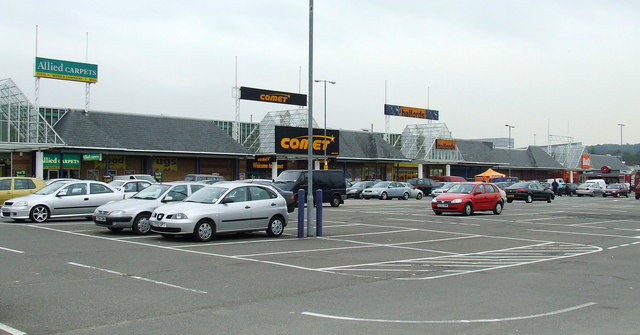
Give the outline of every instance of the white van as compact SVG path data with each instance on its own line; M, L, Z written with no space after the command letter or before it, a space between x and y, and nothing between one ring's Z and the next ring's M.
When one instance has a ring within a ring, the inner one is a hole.
M588 179L590 180L585 180L584 183L593 183L599 185L603 190L605 189L607 184L606 183L604 179Z

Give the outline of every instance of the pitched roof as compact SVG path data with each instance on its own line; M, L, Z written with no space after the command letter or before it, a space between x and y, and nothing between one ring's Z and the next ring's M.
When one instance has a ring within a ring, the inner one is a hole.
M493 143L480 141L468 140L456 140L457 145L466 163L481 163L503 167L530 169L563 169L562 165L538 147L530 146L525 149L516 149L494 148Z
M143 115L102 112L92 111L86 114L81 110L70 110L55 124L54 128L70 148L80 148L107 149L113 151L151 152L164 152L232 156L246 156L250 153L226 133L209 120Z
M340 130L340 153L337 159L342 160L359 160L395 162L408 162L409 160L399 151L377 134L366 132L350 131Z
M621 161L618 157L609 155L595 155L591 154L591 164L592 168L588 170L600 170L600 168L604 166L608 166L612 170L618 170L616 171L625 170L630 170L630 168Z

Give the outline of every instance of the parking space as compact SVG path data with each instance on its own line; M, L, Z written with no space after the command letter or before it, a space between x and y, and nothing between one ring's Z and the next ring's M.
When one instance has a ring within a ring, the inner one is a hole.
M166 239L156 235L137 236L129 232L114 233L83 220L55 221L41 224L1 222L0 255L7 265L1 279L13 283L4 288L22 295L27 288L19 283L30 283L42 290L57 289L56 297L73 286L55 284L76 282L79 290L92 290L91 295L108 297L104 304L119 300L131 314L124 319L146 319L154 313L139 308L141 303L125 302L129 294L162 303L167 293L175 307L166 312L172 315L180 310L221 308L221 304L232 304L251 310L245 302L257 300L266 305L290 306L275 317L287 319L294 329L304 329L311 320L358 316L350 322L386 323L386 332L404 332L390 325L402 320L434 321L432 314L424 314L420 299L440 299L431 303L430 313L457 305L460 299L478 299L487 294L503 303L494 309L496 319L510 320L512 311L541 318L546 311L569 313L595 306L594 298L577 293L584 288L567 286L572 298L561 304L554 300L558 283L573 282L567 272L600 273L611 270L611 264L601 261L613 257L625 261L629 256L620 253L637 254L640 247L639 202L634 199L562 197L550 204L543 202L508 204L502 214L480 213L469 216L455 214L433 215L429 200L348 200L339 208L323 207L325 220L323 237L296 239L296 212L291 213L289 225L280 238L269 238L264 232L222 235L202 244L189 238ZM55 324L60 332L101 324L109 329L120 322L117 314L99 321L92 319L90 311L77 310L72 322ZM36 333L47 333L45 323L38 322L31 328L33 320L12 314L0 322ZM470 305L437 319L484 319L476 316L488 313L481 305ZM407 307L382 318L376 304L403 305ZM42 274L51 275L52 288L40 287ZM326 302L318 296L302 298L317 290L334 299ZM536 302L526 308L518 303L522 294ZM370 296L371 290L388 289L393 295ZM284 299L279 298L282 287L273 291L281 281L288 282ZM603 283L578 281L577 286L593 287ZM114 312L114 306L93 302L95 306ZM36 314L52 314L32 305ZM469 287L482 287L484 293L469 291ZM219 291L219 281L224 283L225 290ZM515 285L513 277L526 284ZM523 280L522 273L534 274ZM338 302L342 308L331 308Z

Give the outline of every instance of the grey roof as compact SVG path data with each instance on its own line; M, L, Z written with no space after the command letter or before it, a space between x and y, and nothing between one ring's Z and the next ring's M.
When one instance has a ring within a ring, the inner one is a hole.
M600 168L604 166L608 166L612 170L618 170L616 171L625 170L630 170L630 168L621 161L618 157L609 155L595 155L591 154L591 168L588 170L600 170Z
M359 160L397 162L405 162L410 161L403 154L388 143L378 134L367 132L350 131L340 130L340 153L337 159L342 160Z
M236 156L248 156L249 152L211 121L195 119L158 116L115 113L91 111L85 114L82 110L70 110L54 125L55 129L65 142L69 148L87 148L104 149L112 151L152 152L166 152L211 155Z
M464 159L465 162L500 166L504 168L509 167L516 169L518 168L529 169L563 169L562 165L550 156L543 150L538 147L530 146L525 149L516 149L494 148L493 143L480 141L468 140L456 140L457 146Z

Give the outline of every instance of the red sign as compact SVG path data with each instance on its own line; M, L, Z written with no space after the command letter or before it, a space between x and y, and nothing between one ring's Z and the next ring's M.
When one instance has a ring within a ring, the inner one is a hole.
M581 168L586 169L587 169L591 168L592 164L590 155L582 155L581 158L581 165L580 163Z
M602 166L600 169L601 172L603 173L607 173L611 172L611 168L608 166Z

